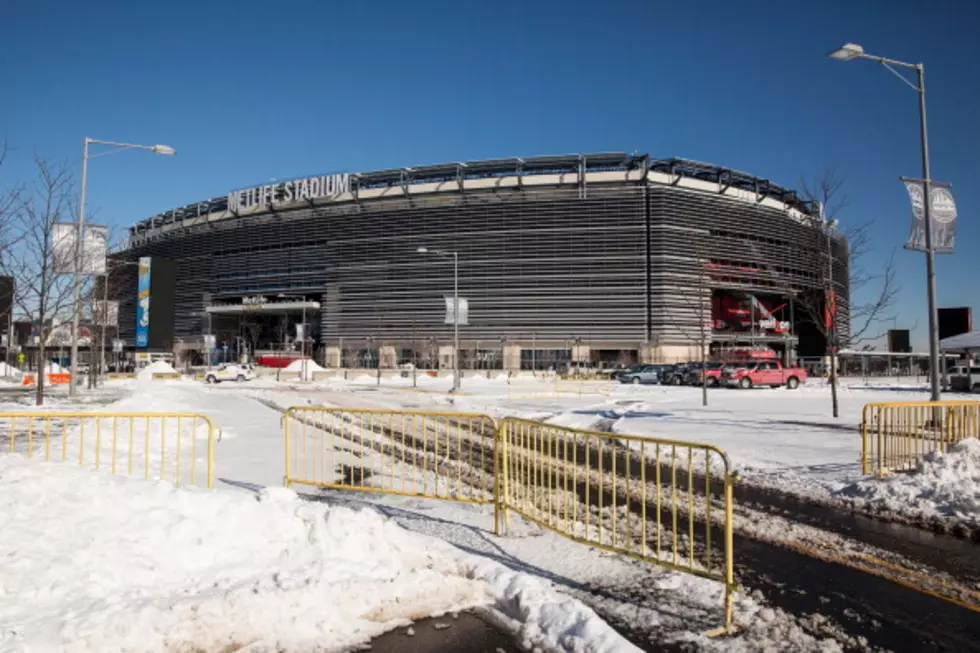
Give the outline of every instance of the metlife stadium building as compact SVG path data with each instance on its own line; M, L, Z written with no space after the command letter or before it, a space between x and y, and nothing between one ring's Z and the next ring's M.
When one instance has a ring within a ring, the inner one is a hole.
M621 362L692 359L705 340L713 352L733 347L768 346L787 356L823 354L816 304L837 307L837 327L843 334L849 329L847 241L823 229L818 210L791 190L741 172L693 161L618 153L492 160L314 177L241 190L149 218L131 227L128 246L114 257L143 265L116 267L108 288L120 305L119 337L132 349L201 351L210 333L217 347L253 353L295 349L298 335L324 364L351 367L391 367L408 361L420 366L446 366L453 358L453 329L447 311L454 289L453 252L458 258L458 288L468 310L460 332L462 365L478 367L541 367L563 361ZM828 250L832 252L833 290L828 292Z

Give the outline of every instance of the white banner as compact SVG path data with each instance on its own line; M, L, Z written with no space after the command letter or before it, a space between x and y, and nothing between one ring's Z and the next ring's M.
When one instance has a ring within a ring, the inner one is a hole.
M301 342L305 341L305 324L296 324L295 327L296 331L296 335L295 342Z
M75 268L74 260L75 256L75 241L76 225L73 223L57 223L53 225L52 237L53 257L53 265L55 273L61 274L68 273L73 273Z
M124 341L118 339L114 339L112 343L112 349L114 353L119 353L123 352L124 348Z
M445 296L446 308L445 324L456 324L454 305L454 298L451 296ZM468 325L468 299L459 296L458 300L459 306L459 325Z
M93 306L93 322L99 326L118 326L119 302L114 300L110 300L106 302L97 299Z
M955 244L957 209L948 185L936 182L930 182L930 216L933 251L937 253L953 253ZM905 246L906 249L926 252L924 197L924 184L918 180L903 179L911 201L913 213L913 220L909 237Z
M85 225L84 232L84 240L81 256L80 274L87 275L103 275L106 271L106 261L108 229L105 225ZM75 273L75 254L77 227L77 223L54 223L52 233L52 239L54 271L59 274Z

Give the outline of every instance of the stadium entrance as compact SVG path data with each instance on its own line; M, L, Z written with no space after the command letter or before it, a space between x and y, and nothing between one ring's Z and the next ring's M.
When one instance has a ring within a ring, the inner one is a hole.
M312 345L318 338L319 324L317 318L321 304L303 294L293 295L278 294L273 296L257 295L224 298L207 306L208 332L214 335L215 343L215 355L226 360L252 360L258 364L272 367L285 366L298 357L312 355Z

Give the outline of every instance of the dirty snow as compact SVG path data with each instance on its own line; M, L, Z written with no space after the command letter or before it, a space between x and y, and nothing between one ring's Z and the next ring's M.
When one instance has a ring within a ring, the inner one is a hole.
M919 463L915 472L897 474L881 479L867 479L848 485L834 494L839 498L878 511L887 511L909 516L918 516L951 518L975 528L980 527L980 439L970 438L951 446L946 453L936 452L928 454Z

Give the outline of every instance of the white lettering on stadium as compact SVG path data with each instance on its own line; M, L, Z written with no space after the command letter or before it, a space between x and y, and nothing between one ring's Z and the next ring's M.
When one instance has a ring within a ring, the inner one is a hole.
M349 173L331 175L294 180L275 185L265 185L232 192L228 196L228 210L235 212L257 206L277 206L281 204L297 201L336 197L350 191L350 177Z

